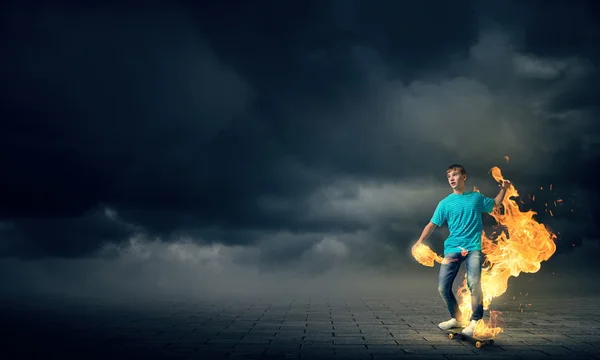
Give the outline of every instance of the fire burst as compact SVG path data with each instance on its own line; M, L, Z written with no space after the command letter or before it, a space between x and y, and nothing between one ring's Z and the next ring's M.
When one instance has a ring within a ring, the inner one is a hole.
M484 309L488 310L493 299L505 293L508 287L508 280L511 276L518 277L520 273L536 273L541 268L541 262L549 259L556 251L555 234L542 224L532 218L538 213L531 211L521 211L513 198L518 198L519 194L515 187L511 184L502 203L503 207L495 207L491 215L504 230L493 240L488 238L484 232L482 236L482 252L487 256L483 265L481 279ZM483 320L478 321L474 334L479 337L494 337L504 330L499 323L499 312L491 310L487 325ZM435 262L440 263L444 260L425 245L421 244L413 249L413 255L418 262L426 266L433 267ZM466 276L458 290L457 297L463 318L468 319L471 315L471 297L466 282ZM490 171L495 180L499 182L504 179L499 168L494 166Z

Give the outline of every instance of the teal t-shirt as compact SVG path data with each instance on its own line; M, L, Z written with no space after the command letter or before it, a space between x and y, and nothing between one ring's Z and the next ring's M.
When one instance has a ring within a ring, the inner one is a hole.
M495 203L494 199L487 197L476 191L472 191L461 194L450 194L439 202L431 219L432 223L440 227L447 221L449 231L449 235L444 244L444 254L459 252L463 250L473 251L474 250L481 250L481 240L483 228L482 212L491 213L494 207Z

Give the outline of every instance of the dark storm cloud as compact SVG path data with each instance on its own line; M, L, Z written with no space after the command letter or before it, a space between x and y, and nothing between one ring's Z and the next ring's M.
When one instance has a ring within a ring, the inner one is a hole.
M0 229L0 235L4 240L0 247L3 254L19 254L25 257L38 257L59 252L63 255L70 256L76 256L93 252L97 250L98 244L110 242L121 241L130 236L137 230L134 226L113 220L103 209L99 211L91 211L80 216L70 218L62 216L56 217L30 218L18 218L4 224ZM58 250L56 245L61 246Z
M6 217L35 218L27 221L27 228L43 228L44 218L69 217L71 222L103 203L116 204L119 209L148 209L151 216L153 211L186 210L212 202L228 200L210 198L204 188L217 186L222 172L210 164L228 160L215 158L225 151L208 143L222 130L244 117L252 95L252 88L232 70L221 64L184 16L177 12L124 13L65 10L50 8L37 12L17 12L9 15L8 35L19 35L7 40L12 49L4 67L9 79L5 89L8 96L3 103L3 133L6 137L1 146L4 165L2 214ZM72 252L60 238L65 234L48 233L54 246L46 250L60 254ZM44 232L38 232L35 237L39 239Z
M0 212L9 226L4 254L75 256L92 252L103 244L128 239L139 231L168 240L189 236L202 243L250 244L285 231L294 235L278 240L286 246L265 249L261 257L276 262L295 254L319 261L319 244L327 234L359 233L380 243L393 242L390 238L415 238L445 189L437 182L425 182L430 190L418 191L424 178L441 175L448 163L465 162L476 183L492 183L485 173L510 153L509 178L519 177L524 186L536 187L540 175L552 175L558 187L570 185L569 174L582 174L588 161L568 147L586 132L588 148L593 150L599 136L583 120L567 118L572 132L561 132L562 140L545 125L547 115L522 114L532 101L555 104L555 110L566 111L583 105L566 98L589 85L571 70L579 65L556 54L558 67L525 67L525 73L542 82L543 96L535 97L537 88L513 73L514 53L522 52L536 65L537 43L535 36L511 49L512 38L494 28L480 27L483 6L464 2L434 11L425 6L354 1L350 7L338 2L276 3L230 11L229 3L211 3L198 8L151 8L145 11L65 9L48 5L35 12L17 9L4 15L8 20L3 41L9 51L2 64L7 79L2 90L9 95L2 104L0 156L3 164ZM566 58L592 57L592 53L572 48ZM568 172L555 173L561 165L553 158L570 164ZM105 205L117 213L119 222L101 210ZM366 254L366 261L376 263L376 254ZM344 248L331 239L331 251ZM584 190L591 190L591 183L579 180ZM553 25L538 22L535 31Z

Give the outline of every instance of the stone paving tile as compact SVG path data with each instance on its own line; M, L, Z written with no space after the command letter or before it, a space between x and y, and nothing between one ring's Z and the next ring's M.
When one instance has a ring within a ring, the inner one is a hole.
M175 301L152 304L105 304L101 302L38 302L33 304L0 300L0 314L3 326L0 330L0 335L7 345L1 349L8 359L21 359L46 356L50 353L62 359L123 359L132 358L155 359L368 359L544 359L575 358L600 360L600 298L585 298L535 301L523 311L522 303L508 301L495 308L503 313L505 331L497 337L495 344L477 349L472 342L447 339L447 334L436 327L446 316L440 299L420 299L367 298L363 299L298 300L287 302L266 300L210 303L205 301Z

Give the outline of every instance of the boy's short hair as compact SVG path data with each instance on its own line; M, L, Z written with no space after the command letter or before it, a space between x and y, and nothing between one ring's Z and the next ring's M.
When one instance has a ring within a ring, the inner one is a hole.
M446 171L446 174L451 171L454 170L455 170L459 171L461 175L466 175L466 171L464 167L461 165L457 164L453 164L448 167Z

